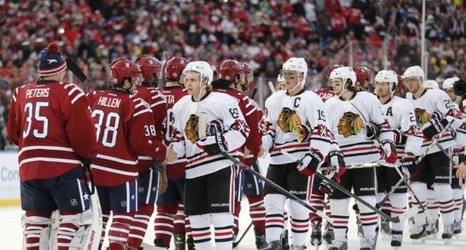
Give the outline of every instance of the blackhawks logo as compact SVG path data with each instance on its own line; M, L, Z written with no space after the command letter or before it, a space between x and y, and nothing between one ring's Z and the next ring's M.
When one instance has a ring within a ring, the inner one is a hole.
M298 126L301 125L301 121L297 114L295 110L291 110L290 108L284 107L278 118L277 123L280 128L283 132L288 133L295 131Z
M357 135L361 131L364 126L364 122L363 121L358 114L355 114L351 112L345 112L341 118L340 119L338 125L338 133L342 135L346 138L352 135Z
M424 109L416 108L415 111L416 122L421 126L430 121L430 117L429 113L425 110Z
M193 144L197 141L199 140L198 131L198 127L199 117L194 114L191 114L185 126L184 131L187 139L191 141Z

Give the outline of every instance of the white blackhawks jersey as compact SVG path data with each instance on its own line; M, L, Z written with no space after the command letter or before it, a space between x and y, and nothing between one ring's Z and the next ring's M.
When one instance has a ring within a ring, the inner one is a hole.
M435 112L439 112L445 116L445 118L451 121L451 129L457 129L463 123L460 121L461 115L457 105L452 102L449 97L444 91L437 89L426 89L424 93L420 97L416 99L411 95L407 95L407 99L413 104L417 123L422 129L430 125L431 115ZM443 148L448 148L455 145L454 139L449 131L444 131L438 141ZM433 140L424 138L423 147L424 151L433 141ZM435 144L427 154L430 154L441 151L440 150Z
M379 137L380 141L387 140L393 141L394 135L385 119L379 102L375 95L365 92L355 92L354 96L350 100L346 101L342 99L338 96L334 96L325 103L328 119L328 123L344 156L346 165L363 164L376 161L380 159L380 154L378 146L375 141L366 139L366 127L367 123L373 123L377 125L379 129Z
M212 156L206 153L198 144L200 139L200 135L207 133L209 124L213 121L220 121L224 126L224 132L223 137L229 151L232 156L238 156L238 152L234 152L244 144L249 133L249 129L240 110L236 100L227 94L213 92L209 92L201 101L195 102L190 95L185 96L176 103L173 107L174 124L175 134L172 143L174 149L180 157L185 155L187 160L186 171L186 178L190 179L216 172L222 169L229 167L234 164L229 160L224 158L221 154ZM206 124L200 124L204 119Z
M423 136L418 125L417 126L416 119L414 113L414 109L411 103L407 100L403 98L397 96L393 96L389 101L381 106L383 113L391 128L400 130L407 138L405 144L396 144L398 159L404 158L408 153L416 156L422 153L421 149L423 141ZM382 165L389 166L394 166L394 164L389 164L384 159L380 160Z
M294 96L290 96L284 91L277 91L266 100L265 105L265 118L271 125L273 132L265 134L262 138L262 147L271 153L271 164L282 164L291 163L294 161L280 153L280 150L285 150L300 160L310 149L317 150L325 156L331 151L339 149L332 134L328 128L325 115L325 107L318 95L313 92L304 90ZM310 141L304 142L298 142L298 134L296 130L298 126L303 124L307 125L311 129L310 134Z

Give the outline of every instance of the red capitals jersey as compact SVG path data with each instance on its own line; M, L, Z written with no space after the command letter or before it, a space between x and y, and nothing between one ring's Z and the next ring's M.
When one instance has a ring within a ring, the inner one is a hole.
M329 99L335 95L332 89L330 88L320 88L314 91L321 99L324 103Z
M260 147L262 143L261 140L262 135L259 131L259 124L262 117L262 112L259 112L257 106L251 102L251 100L246 96L233 89L227 88L229 89L219 88L214 88L213 91L227 94L233 97L237 101L241 111L243 114L246 122L250 129L249 135L244 146L250 150L252 155L256 158L260 150Z
M12 98L7 126L7 132L13 142L19 146L19 174L22 181L53 178L64 174L74 168L82 166L78 158L94 159L96 152L96 135L93 120L89 111L89 104L83 91L74 84L52 81L39 81L35 83L31 83L17 88Z
M166 114L167 106L165 98L161 92L154 87L142 85L143 86L138 86L133 95L142 99L149 104L151 110L153 114L155 125L156 140L159 140L160 144L164 138L165 132L164 120L166 119ZM148 156L144 156L140 155L138 158L138 168L141 173L146 171L150 169L154 164L152 157Z
M149 156L160 161L164 160L166 150L165 146L155 139L155 126L153 115L147 103L140 98L130 95L126 92L115 90L109 91L95 91L88 94L93 117L95 121L97 134L98 153L93 166L96 185L105 186L116 186L138 178L138 171L137 164L138 155L144 155Z
M166 114L167 112L166 118L164 124L166 132L165 136L166 144L167 146L171 141L173 132L174 118L173 114L172 109L175 103L183 97L188 94L186 90L182 87L175 86L173 87L165 87L160 91L165 97L167 105ZM177 158L177 160L167 165L166 171L168 179L173 180L178 179L185 176L185 167L187 162L185 156Z

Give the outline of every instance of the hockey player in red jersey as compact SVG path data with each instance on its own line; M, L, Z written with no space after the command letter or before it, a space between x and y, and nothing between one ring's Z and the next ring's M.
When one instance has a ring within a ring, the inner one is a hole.
M56 43L52 43L40 53L38 68L38 81L18 87L13 94L7 126L7 131L10 138L20 148L18 157L22 208L25 212L25 216L22 220L24 236L23 249L31 250L46 249L50 246L54 249L83 249L85 240L89 235L89 227L92 222L91 216L89 193L85 183L82 166L91 164L96 154L96 141L95 124L89 111L89 104L83 91L74 84L63 82L64 77L67 66ZM55 237L51 238L51 213L58 208L60 215L59 227Z
M215 233L216 249L232 249L233 229L234 189L235 167L231 161L223 157L221 153L227 153L235 157L239 156L238 150L243 146L249 134L249 129L235 99L227 94L211 92L210 85L213 79L213 72L210 65L203 61L195 61L189 63L183 71L183 79L189 94L178 101L173 108L175 135L171 144L180 157L185 155L187 159L185 191L185 212L189 217L196 249L211 249L211 234L210 227L212 223Z
M128 246L133 249L139 249L143 240L151 217L154 211L154 206L158 192L164 193L167 185L167 179L166 172L162 171L159 175L155 165L155 161L151 156L139 155L137 164L139 173L138 188L138 210L135 214L132 226L131 226L127 242ZM136 59L135 63L140 67L142 75L142 82L140 86L137 86L133 94L146 102L152 111L153 118L155 123L149 127L154 135L162 142L165 131L163 123L166 117L166 102L164 96L156 89L161 70L161 64L159 60L151 56L144 55Z
M437 143L445 149L447 149L455 145L454 136L451 131L455 132L457 128L462 125L461 117L461 113L456 105L452 102L447 94L439 89L426 89L423 85L424 73L420 66L411 66L404 71L403 76L403 82L410 94L406 97L414 105L416 122L422 129L424 136L424 141L422 147L423 153L423 157L418 164L413 167L416 174L412 176L412 187L421 203L425 203L428 193L428 188L433 188L436 197L439 203L439 207L444 226L442 237L448 244L453 235L454 213L454 205L452 189L449 183L451 174L450 169L450 162L447 156L436 146L430 147L431 143ZM427 227L426 222L426 217L423 212L414 216L414 226L410 238L414 240L421 240L426 234ZM414 204L419 206L425 204Z
M411 103L408 100L394 95L399 84L397 74L391 70L380 70L375 77L375 92L380 102L382 110L390 126L395 132L395 141L399 160L394 164L388 163L384 160L380 161L381 166L376 168L377 182L377 203L379 203L384 199L386 195L389 195L389 201L386 209L394 216L399 216L405 212L407 208L407 187L404 183L398 186L393 193L390 194L391 189L401 180L400 172L405 174L405 181L409 181L409 172L406 167L413 164L417 156L421 154L421 149L423 138L422 133L415 120L414 109ZM391 238L391 246L396 247L400 247L402 243L402 237L404 226L404 219L396 223L392 223L390 228L389 222L382 219L380 227L382 235L388 234ZM387 205L381 204L382 208Z
M330 77L335 96L325 102L329 127L335 135L336 140L345 156L345 161L348 166L373 162L382 158L391 163L396 163L397 157L394 142L394 135L384 117L379 103L375 95L357 89L365 89L357 79L356 74L351 67L340 67L331 72ZM362 168L348 168L341 177L340 184L348 190L354 190L355 194L368 203L375 207L376 201L374 170L373 166ZM330 201L332 218L337 218L333 224L335 237L329 249L334 250L348 249L346 233L349 217L348 207L350 202L350 197L336 189L332 194ZM371 250L375 248L376 240L375 230L378 218L376 212L364 206L359 206L364 236L360 243L361 250Z
M299 197L302 201L307 202L309 186L309 177L326 161L337 170L328 174L338 179L340 172L339 166L345 166L343 156L339 151L338 145L333 141L333 135L327 127L326 116L323 103L315 93L304 89L308 68L304 58L291 57L282 65L282 75L285 80L286 90L276 92L266 100L266 115L262 127L263 134L262 141L262 151L271 153L271 161L267 173L267 178ZM284 223L283 214L286 197L277 191L266 183L264 188L266 213L266 236L268 245L267 249L282 249L281 237ZM306 237L309 225L309 211L304 207L294 200L290 200L289 207L289 212L291 220L292 244L292 249L305 249ZM282 154L280 150L285 150L302 161L303 165L297 165L295 161Z
M168 183L166 192L160 194L157 200L157 212L154 225L155 233L154 246L167 249L169 248L172 235L175 237L175 250L184 250L186 239L185 221L183 201L184 196L186 157L180 157L175 161L167 165L167 171ZM173 118L173 105L183 97L188 94L181 80L181 76L184 69L189 62L185 57L171 57L165 64L163 70L163 74L165 78L165 84L161 90L166 99L167 103L166 118L164 122L166 133L164 138L167 145L171 142L171 136L173 132L174 119ZM188 249L194 249L194 244L191 238L188 237Z
M169 161L175 158L176 154L170 149L165 147L161 140L157 139L154 126L154 116L148 104L140 98L131 95L136 87L141 81L141 72L138 65L126 59L118 59L110 65L110 79L113 84L113 89L106 91L95 91L88 94L93 117L96 123L98 148L98 154L94 162L95 181L101 203L104 222L104 226L109 218L111 210L113 214L113 220L110 226L108 238L111 250L126 249L128 235L134 215L138 208L138 168L137 163L138 155L150 156L157 162ZM165 171L163 165L159 165L159 171Z
M256 171L261 172L257 163L257 156L260 150L261 140L261 134L259 131L259 123L263 115L262 111L245 95L237 91L238 88L245 91L246 79L246 75L243 64L235 60L225 60L218 64L216 71L218 78L212 82L213 91L230 95L237 101L240 108L250 129L249 135L243 148L244 155L242 160L247 166L251 166ZM250 206L250 213L256 237L256 247L259 249L266 246L265 239L265 208L263 202L263 185L261 181L254 176L239 170L236 179L235 205L234 218L234 232L236 237L239 230L239 224L238 220L241 208L241 202L243 194L247 196ZM248 76L248 80L252 72L249 67Z

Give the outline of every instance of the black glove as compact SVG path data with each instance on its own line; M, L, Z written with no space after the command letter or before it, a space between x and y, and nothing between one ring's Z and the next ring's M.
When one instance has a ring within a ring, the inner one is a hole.
M443 131L444 128L448 125L449 121L446 119L440 119L442 120L435 119L431 119L430 124L425 128L423 130L424 137L428 139L431 139L436 135Z
M394 141L395 145L401 145L406 144L407 138L407 137L404 132L398 129L394 129L393 131L394 135Z
M209 126L208 135L205 140L201 142L204 147L204 150L210 155L216 155L221 153L222 152L228 152L228 147L223 136L224 131L223 124L222 122L218 121L212 121L210 125Z
M378 138L379 133L379 129L377 125L373 123L368 123L366 126L366 138L369 140L373 140L377 138Z
M159 172L162 172L166 170L166 166L164 165L159 161L155 160L153 167Z

